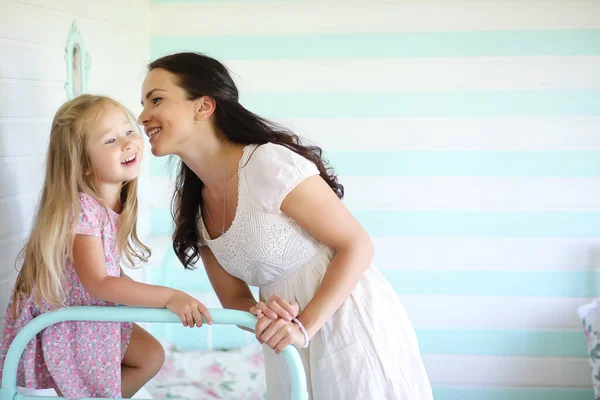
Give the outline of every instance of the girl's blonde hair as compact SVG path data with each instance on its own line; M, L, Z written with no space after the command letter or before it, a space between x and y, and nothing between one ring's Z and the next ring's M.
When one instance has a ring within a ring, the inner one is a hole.
M79 192L87 193L103 204L102 200L86 175L86 171L93 169L86 148L86 123L99 118L105 106L111 104L123 109L136 131L138 127L131 112L115 100L102 96L84 94L63 104L57 112L52 123L47 159L46 172L42 193L29 238L19 257L22 262L22 266L18 274L13 293L13 316L17 314L19 300L33 294L36 303L41 306L44 301L55 307L60 307L64 302L63 281L66 256L72 259L72 251L80 210L78 196ZM137 178L124 184L121 193L122 207L117 237L118 251L128 266L133 266L138 261L146 262L152 252L138 238L136 225L138 212L137 189Z

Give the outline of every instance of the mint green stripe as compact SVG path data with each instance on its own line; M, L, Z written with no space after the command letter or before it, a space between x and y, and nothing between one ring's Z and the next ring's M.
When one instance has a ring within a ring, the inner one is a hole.
M327 152L326 156L337 172L343 176L486 176L583 177L600 176L600 151L378 151L363 152L357 151L340 151L338 152Z
M592 389L576 388L468 388L462 388L458 387L454 388L434 387L433 392L435 400L594 400L594 394Z
M549 212L527 211L506 212L464 211L368 211L352 213L373 237L395 237L399 236L436 237L527 237L585 238L600 237L600 212Z
M422 354L463 355L490 356L555 357L587 357L587 349L583 330L579 331L528 331L469 329L436 329L416 330Z
M600 212L575 211L571 212L503 211L493 212L465 211L368 211L352 213L372 237L502 237L525 238L529 237L552 238L600 238ZM155 235L170 235L172 228L172 219L168 209L153 209L151 213L151 232Z
M600 90L586 90L555 89L551 90L508 91L445 91L441 92L361 93L264 93L254 92L241 94L240 102L249 110L266 118L358 118L427 117L478 117L519 116L528 117L587 116L600 116Z
M420 330L416 331L422 354L454 355L548 357L586 357L587 353L583 331L568 332L564 331L553 332L535 331L530 332L524 331L468 330ZM244 332L234 327L213 327L213 348L230 348L245 345L245 337ZM184 343L180 338L179 343L185 348L193 348L199 344L198 338L191 339L188 334L188 339ZM176 335L183 338L186 334L180 334ZM223 337L224 333L230 337Z
M208 328L204 327L191 329L179 324L151 324L150 333L158 339L174 343L179 349L186 350L202 350L208 348Z
M398 293L404 295L427 295L431 294L453 296L505 296L528 297L595 297L600 295L600 271L588 270L554 271L520 270L516 271L508 270L404 270L382 269L383 274ZM184 270L176 261L171 249L164 261L161 271L162 275L153 275L151 283L168 285L180 290L204 292L213 291L210 283L200 262L197 270ZM169 234L161 231L152 234ZM375 260L377 266L377 256Z
M384 271L384 273L398 292L404 294L473 295L506 296L559 296L592 297L599 292L593 283L600 282L600 272L588 271L391 271ZM421 351L425 354L508 356L539 357L587 357L587 351L582 330L565 331L466 329L416 329ZM166 256L162 268L163 277L151 283L165 285L189 292L213 292L212 287L202 266L195 270L184 270L182 266L176 262L173 252L169 251ZM232 341L224 340L220 341L218 346L232 347L244 340L241 334Z
M583 331L514 331L492 330L454 330L450 329L428 330L421 330L417 329L416 332L422 354L452 355L499 356L522 357L587 357L587 351ZM245 345L246 340L244 332L235 327L213 327L213 348L231 348ZM161 338L176 342L182 348L187 349L202 348L207 335L203 333L190 336L183 327L174 329L161 333Z
M169 163L169 157L158 157L150 156L150 176L155 177L174 176L178 170L179 165L179 161L175 163Z
M212 349L223 349L238 348L246 345L246 331L242 330L236 326L215 325L211 328L212 330Z
M600 151L578 150L576 151L363 151L328 151L324 155L340 176L343 184L343 176L473 176L494 177L600 177ZM170 171L167 165L167 158L150 157L150 176L167 176L177 170L177 163L172 163Z
M180 160L177 156L172 156L156 157L150 154L149 158L150 166L150 176L156 177L165 176L175 176L178 170L179 170Z
M398 293L402 295L427 295L456 296L503 296L526 297L569 297L573 298L584 297L595 297L600 295L600 271L587 270L555 271L515 270L405 270L382 269L382 273ZM495 256L490 253L490 259ZM377 257L374 262L377 266Z
M600 116L600 90L551 89L553 90L460 91L383 93L366 92L362 93L343 93L335 92L313 93L266 93L258 92L242 93L240 101L245 107L257 114L270 118L357 118L418 117L472 117L492 116Z
M152 59L171 53L183 51L195 51L202 52L222 60L266 60L289 59L353 59L407 57L459 57L482 56L557 56L596 55L600 54L600 29L565 30L556 30L468 31L376 33L329 34L250 35L227 35L151 36L150 41L150 50Z
M521 211L493 211L489 212L479 211L367 211L352 213L372 237L502 237L525 238L529 237L552 238L600 238L600 212L575 211L571 212ZM168 209L153 209L151 213L151 233L157 235L170 235L172 228L172 219Z
M150 235L171 235L173 232L173 222L170 211L167 209L157 209L155 208L150 210Z
M154 270L151 275L150 283L157 285L163 285L186 292L196 292L200 293L209 292L213 292L212 286L200 259L194 269L185 269L177 258L171 245L165 255L159 270Z

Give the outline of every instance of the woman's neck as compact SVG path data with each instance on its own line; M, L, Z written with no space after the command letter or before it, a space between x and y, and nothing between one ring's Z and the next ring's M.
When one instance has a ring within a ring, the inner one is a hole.
M238 164L243 151L243 146L230 141L223 135L214 135L211 140L200 140L199 136L193 143L189 143L181 153L177 154L181 159L200 179L208 190L221 191L224 189L226 180L232 176L237 174Z

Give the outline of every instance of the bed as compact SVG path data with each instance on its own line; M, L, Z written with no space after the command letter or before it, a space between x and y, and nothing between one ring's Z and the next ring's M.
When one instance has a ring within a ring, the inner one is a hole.
M158 375L143 388L136 398L146 395L153 399L265 399L264 376L261 351L259 345L255 343L228 350L223 349L203 350L185 350L163 340L167 354L167 360ZM31 339L44 328L55 323L69 320L92 321L129 321L159 324L166 326L180 326L180 320L176 315L165 309L158 309L123 307L69 307L43 314L34 319L21 330L11 345L7 354L0 392L0 400L32 400L47 397L50 393L33 393L17 390L16 382L17 368L21 354ZM281 354L290 368L292 387L292 399L299 400L308 399L304 369L299 355L296 349L290 346ZM255 317L248 313L234 310L210 309L214 325L225 325L233 329L239 330L235 325L253 328L256 322ZM206 328L186 329L191 333L200 332Z

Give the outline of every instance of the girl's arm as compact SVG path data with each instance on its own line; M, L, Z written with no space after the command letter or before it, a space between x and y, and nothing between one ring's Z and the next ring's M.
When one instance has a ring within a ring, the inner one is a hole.
M192 297L180 291L165 287L140 283L126 277L109 276L106 271L105 257L101 239L97 237L88 235L76 235L73 245L73 263L80 281L87 292L94 297L99 299L117 304L138 307L167 308L177 314L186 326L202 325L201 313L210 322L210 316L205 306Z
M80 280L86 291L91 295L102 300L130 306L164 308L171 298L173 290L167 287L150 285L119 277L109 276L106 271L105 257L102 243L99 237L84 235L76 235L73 246L73 264Z

